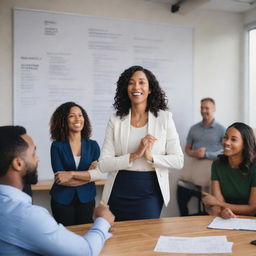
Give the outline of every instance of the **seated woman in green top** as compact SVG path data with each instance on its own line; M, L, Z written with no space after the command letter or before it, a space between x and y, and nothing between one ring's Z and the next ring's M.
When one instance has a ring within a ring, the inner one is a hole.
M252 128L245 124L237 122L228 127L222 142L223 150L223 154L219 156L217 160L213 162L212 167L212 177L211 175L212 183L211 182L212 195L204 193L203 201L206 206L206 208L211 215L220 216L224 218L231 218L236 217L236 214L241 215L255 215L256 211L256 141Z

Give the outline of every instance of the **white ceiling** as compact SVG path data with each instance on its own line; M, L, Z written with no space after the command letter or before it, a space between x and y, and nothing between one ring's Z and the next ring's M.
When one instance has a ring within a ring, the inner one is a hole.
M236 12L245 12L251 9L256 8L256 1L250 0L210 0L209 2L202 4L199 8L211 10L218 10ZM194 1L192 0L187 0L190 1Z
M225 11L235 12L240 13L248 11L252 9L256 8L256 0L183 0L183 3L180 4L180 11L178 12L188 12L193 10L194 9L214 10ZM161 3L170 4L170 6L178 2L178 0L145 0L148 1L157 2Z

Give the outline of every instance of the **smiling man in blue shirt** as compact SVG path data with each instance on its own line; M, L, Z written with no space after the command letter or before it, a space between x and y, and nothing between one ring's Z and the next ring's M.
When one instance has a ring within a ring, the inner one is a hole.
M208 97L201 100L201 105L200 110L202 118L202 121L192 126L189 131L187 138L187 142L185 147L185 151L187 155L195 159L202 160L204 159L213 160L217 159L217 157L222 151L222 147L221 143L225 133L225 129L222 125L215 121L214 115L216 110L215 102L214 99ZM177 193L178 204L181 216L185 216L189 215L188 203L193 196L200 198L201 196L201 188L198 183L194 184L187 180L188 176L193 177L193 179L198 181L198 172L192 169L190 165L185 164L183 173L181 173L181 178L178 182ZM202 165L202 167L200 175L207 177L206 171ZM210 173L208 183L210 184ZM207 171L210 172L210 166Z
M107 239L111 236L109 230L114 221L114 216L110 211L107 206L102 203L95 209L93 217L95 221L91 229L85 234L81 236L67 230L63 225L59 224L55 221L47 210L39 206L32 205L31 201L31 197L22 191L24 183L33 184L37 183L37 167L39 159L36 154L36 148L31 137L26 134L26 130L22 127L18 126L4 126L0 128L0 224L0 255L17 255L21 256L26 255L45 255L49 256L54 255L68 256L89 255L98 255Z

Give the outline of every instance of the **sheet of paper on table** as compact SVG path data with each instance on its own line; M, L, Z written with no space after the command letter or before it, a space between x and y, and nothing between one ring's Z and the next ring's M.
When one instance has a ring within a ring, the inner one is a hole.
M225 219L218 217L217 217L213 219L213 220L208 226L208 228L219 229L238 230L248 230L255 231L256 229L256 219L251 219L237 218L233 218Z
M232 248L233 242L228 242L226 236L216 236L194 237L178 237L164 236L160 236L155 247L154 251L157 252L179 253L194 254L215 254L228 253L232 253Z

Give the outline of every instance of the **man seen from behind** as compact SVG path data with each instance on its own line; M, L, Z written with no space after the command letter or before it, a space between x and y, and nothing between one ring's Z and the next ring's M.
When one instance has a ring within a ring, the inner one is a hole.
M102 203L94 210L94 223L91 229L83 235L78 235L68 230L62 225L57 223L47 210L39 206L32 205L31 201L31 197L22 191L24 184L37 184L37 167L39 159L36 153L36 147L31 137L26 134L25 128L18 126L2 126L0 129L0 216L0 255L8 256L9 255L17 256L32 255L43 255L52 256L50 255L73 256L98 255L107 239L111 236L109 230L114 221L114 216L110 211L107 206Z

